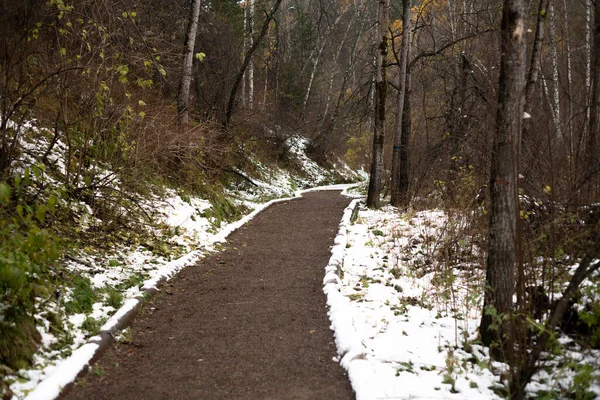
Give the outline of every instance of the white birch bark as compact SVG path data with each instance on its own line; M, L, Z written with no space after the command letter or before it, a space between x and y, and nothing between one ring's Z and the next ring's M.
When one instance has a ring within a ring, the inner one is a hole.
M254 57L252 56L249 63L248 68L248 107L251 111L254 107ZM254 24L255 4L254 0L250 0L249 19L249 32L250 34L249 39L250 47L252 47L254 43Z
M584 129L584 133L582 136L582 142L584 142L587 137L590 117L590 109L589 105L591 90L591 48L592 26L592 0L586 0L585 4L586 14L585 44L585 88L586 98L585 102L586 106L586 121Z
M243 15L243 53L245 54L247 50L248 34L248 0L245 0L243 4L244 4ZM245 73L241 83L241 93L243 108L247 108L246 87L246 81L247 77Z
M573 156L572 123L573 113L572 108L573 110L571 99L573 98L572 93L572 71L571 48L569 22L567 0L563 0L564 27L565 35L564 33L566 47L567 69L567 109L567 135L569 152L571 157Z
M550 28L551 54L553 88L551 109L553 109L553 120L558 138L562 138L562 132L560 124L561 118L559 83L559 76L558 55L556 35L556 18L553 5L549 4Z
M189 95L192 77L192 69L196 36L198 27L201 2L201 0L192 0L186 38L184 58L182 72L178 94L178 110L180 114L180 121L183 127L189 123Z

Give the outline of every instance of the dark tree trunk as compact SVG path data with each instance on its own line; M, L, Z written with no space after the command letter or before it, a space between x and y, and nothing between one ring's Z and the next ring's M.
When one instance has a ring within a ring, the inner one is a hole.
M388 48L389 0L379 0L379 38L376 62L376 81L374 129L372 162L367 199L367 206L373 208L380 208L380 201L381 183L383 171L383 155L385 132L385 107L387 91L386 72Z
M408 168L407 164L408 156L407 150L408 138L408 133L403 128L405 124L405 101L409 101L407 86L408 81L407 77L408 73L408 59L410 52L410 32L411 28L410 9L410 0L403 0L403 22L402 45L399 63L398 74L398 87L393 150L391 185L391 205L398 207L407 206L407 187L400 186L404 177L402 176L405 172L407 178ZM407 114L410 119L410 109Z
M481 338L485 345L499 345L494 353L510 360L513 351L508 347L511 342L510 322L511 318L503 319L503 323L497 324L498 319L511 314L513 306L513 295L515 287L515 266L517 262L517 247L518 233L517 228L518 208L517 187L520 137L525 81L525 9L523 0L504 0L501 33L501 60L494 146L493 145L490 185L491 208L489 226L489 244L487 258L486 283L483 314L480 327Z
M400 144L400 162L399 169L398 192L398 196L402 206L407 207L410 199L409 196L409 154L408 149L412 128L412 124L411 113L412 109L411 104L411 70L408 68L406 72L406 87L405 96L402 113L402 132ZM409 47L408 55L410 56L410 45Z

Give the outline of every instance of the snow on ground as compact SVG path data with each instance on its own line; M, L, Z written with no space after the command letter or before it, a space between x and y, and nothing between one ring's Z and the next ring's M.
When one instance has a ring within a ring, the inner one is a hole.
M345 212L323 283L341 363L347 370L358 399L483 399L501 398L492 389L502 389L499 376L507 367L497 362L490 363L487 349L471 343L476 337L479 324L484 274L481 269L467 263L451 267L438 258L446 238L454 239L459 249L477 254L479 249L469 245L467 238L456 236L462 222L451 220L441 211L432 210L402 215L391 206L379 210L362 208L359 200L355 200ZM569 389L576 373L563 371L556 362L539 373L528 388L530 392L551 391L557 384ZM600 351L581 353L581 349L575 348L568 355L595 365L597 378L600 364ZM600 394L600 386L592 384L591 391Z

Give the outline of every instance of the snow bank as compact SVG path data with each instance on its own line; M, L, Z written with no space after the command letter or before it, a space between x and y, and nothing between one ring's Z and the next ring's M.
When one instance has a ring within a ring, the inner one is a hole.
M375 372L373 367L366 359L362 342L355 328L349 299L341 293L340 289L342 282L339 275L342 268L347 240L347 228L350 223L352 212L361 200L355 198L345 210L331 251L332 255L325 269L324 286L323 290L326 296L329 309L328 313L331 321L331 328L334 332L336 345L341 358L340 363L346 370L356 395L357 400L370 399L374 398L372 388Z

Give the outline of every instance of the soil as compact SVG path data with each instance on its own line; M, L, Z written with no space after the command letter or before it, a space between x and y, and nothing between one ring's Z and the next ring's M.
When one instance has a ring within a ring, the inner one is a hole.
M130 327L130 340L116 342L65 397L71 399L352 399L354 395L344 370L333 359L336 349L322 289L324 271L343 211L350 201L336 192L309 192L301 199L273 205L230 236L224 250L210 255L184 270L166 284L143 308Z

